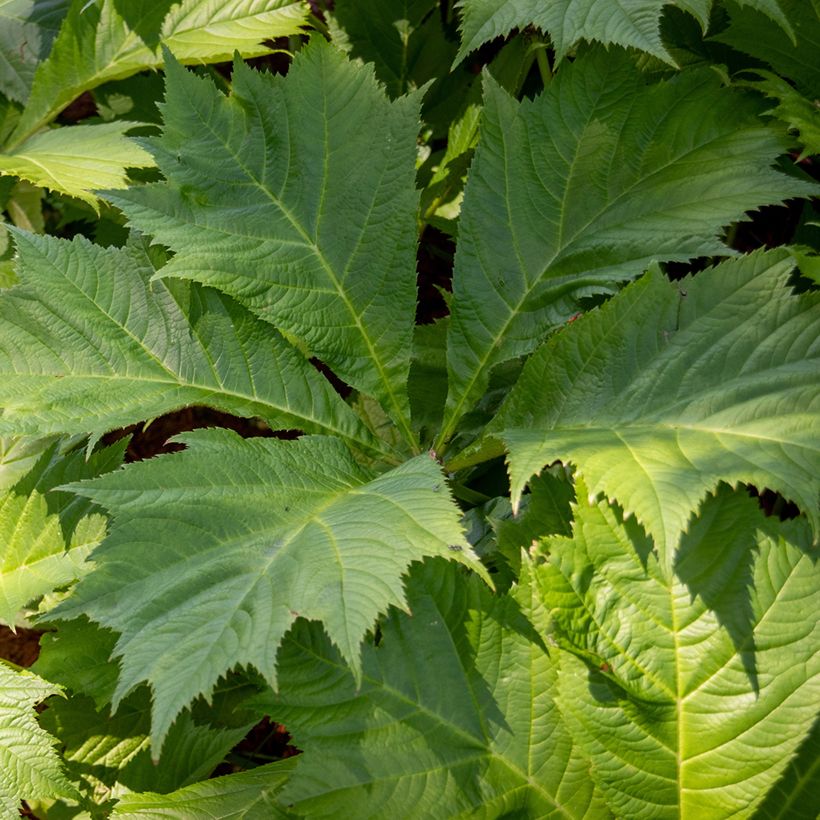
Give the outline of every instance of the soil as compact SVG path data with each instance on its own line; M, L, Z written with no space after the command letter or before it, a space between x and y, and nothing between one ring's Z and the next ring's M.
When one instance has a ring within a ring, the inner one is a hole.
M0 625L0 659L8 660L19 666L30 667L36 660L40 651L39 641L43 631L31 629L18 628L16 633L6 626Z

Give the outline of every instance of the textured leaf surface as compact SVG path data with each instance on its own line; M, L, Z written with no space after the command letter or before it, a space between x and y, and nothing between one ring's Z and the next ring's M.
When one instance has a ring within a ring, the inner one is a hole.
M287 782L296 762L294 757L256 768L250 771L217 778L196 784L170 794L126 794L115 807L111 816L123 820L142 820L146 818L160 817L166 820L211 820L216 817L222 820L275 820L294 816L285 810L277 799L277 794Z
M772 488L798 503L818 528L817 500L820 489L820 427L817 414L820 376L820 308L814 295L794 296L785 284L794 263L782 250L732 260L672 286L660 273L649 274L599 309L569 325L532 356L496 423L509 449L513 499L517 499L530 476L555 459L574 463L591 491L615 499L646 526L670 561L679 535L704 495L722 480Z
M136 226L177 252L161 274L194 279L226 291L261 316L296 337L345 381L378 399L412 442L406 393L415 306L415 147L418 124L418 99L405 97L391 103L374 80L372 69L347 62L341 53L317 40L296 56L287 77L264 75L237 64L230 98L225 98L210 81L169 65L164 135L149 145L168 181L110 196Z
M664 7L673 6L693 14L705 30L708 25L712 0L576 0L461 0L462 22L462 45L457 59L461 59L487 41L509 34L514 28L522 28L532 24L549 33L558 56L563 57L571 47L581 40L597 40L605 43L641 49L672 63L661 39L660 22ZM768 16L770 27L772 19L793 37L788 17L784 13L779 0L738 0L739 5L759 10Z
M115 515L110 536L94 554L95 571L80 584L72 597L52 613L57 619L83 614L122 633L115 649L123 664L114 704L143 680L152 684L154 699L152 738L156 752L177 713L197 695L210 693L220 676L238 665L252 665L273 681L279 642L298 616L320 621L353 669L360 669L360 642L378 615L390 605L405 605L401 578L411 561L430 555L442 555L475 565L439 467L426 453L375 479L361 470L338 440L312 436L293 442L260 439L242 440L231 432L214 430L181 436L191 450L133 465L120 472L71 488L109 509Z
M38 726L34 706L46 698L59 692L59 688L28 672L17 672L0 662L0 784L0 818L18 818L20 801L24 799L38 799L60 796L75 797L75 791L62 772L58 756L54 748L54 739Z
M150 154L123 135L136 123L122 122L57 128L34 135L16 148L12 153L0 154L0 173L18 176L33 183L78 198L96 207L97 198L91 191L103 188L117 189L126 187L126 168L150 168L155 164Z
M287 725L304 754L298 758L294 775L281 799L309 817L367 817L404 816L409 805L417 817L496 817L587 818L610 816L592 790L589 775L561 721L551 696L557 669L534 633L530 620L543 626L548 616L525 574L515 594L495 599L477 578L465 579L458 570L437 562L429 562L412 573L407 595L412 617L393 610L382 627L380 645L365 651L363 684L359 690L339 657L319 630L301 622L283 645L281 695L267 697L269 712Z
M451 383L443 441L451 434L458 419L486 390L490 367L530 352L549 329L576 310L570 297L602 290L612 282L640 275L652 260L685 260L691 257L728 253L718 236L722 225L743 217L744 211L791 195L810 194L813 188L768 168L787 143L758 118L762 103L721 87L713 71L687 71L665 82L651 83L623 52L594 49L560 70L546 92L534 100L517 103L489 81L480 144L467 182L460 224L448 353Z
M161 67L163 60L158 48L161 39L181 60L199 63L229 60L237 49L245 57L267 53L269 48L261 45L263 40L298 33L307 16L307 5L299 0L183 0L178 5L170 0L143 0L127 3L116 0L93 2L73 0L67 16L47 58L37 69L26 108L12 136L12 143L19 143L35 132L84 91L92 89L105 82L126 77L146 69Z
M558 703L573 735L591 758L591 772L617 817L680 820L749 816L783 771L814 719L820 686L820 631L814 618L805 616L820 604L817 568L810 552L811 536L805 520L781 524L764 518L753 499L724 487L709 499L679 546L672 575L657 562L648 539L633 520L624 525L618 513L605 503L577 505L574 538L550 538L544 544L548 557L537 574L558 642L578 655L561 654Z
M140 248L105 249L80 238L71 241L17 234L19 286L0 293L0 432L86 432L98 434L191 404L207 404L240 416L261 416L275 428L297 428L310 431L331 432L365 448L377 448L372 437L327 382L282 336L227 297L195 284L148 282L155 270Z
M13 626L20 610L35 599L75 580L87 571L84 562L92 550L101 542L106 530L106 522L103 516L93 515L83 520L68 543L64 539L58 515L49 515L44 497L35 491L29 497L10 494L0 500L0 621Z

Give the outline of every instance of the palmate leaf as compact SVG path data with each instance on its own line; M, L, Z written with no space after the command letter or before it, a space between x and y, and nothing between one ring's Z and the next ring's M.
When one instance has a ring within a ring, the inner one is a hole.
M650 273L602 307L566 327L531 357L495 424L508 447L514 503L531 475L556 459L573 463L592 493L614 498L647 528L667 563L692 512L720 480L772 488L798 503L818 529L817 501L820 490L820 426L817 415L820 377L820 306L816 295L793 296L786 284L794 264L785 251L773 251L731 260L673 285L659 273Z
M231 97L224 97L210 80L197 77L175 64L169 65L163 137L147 142L168 182L110 195L111 201L123 208L131 224L172 248L178 254L161 270L161 276L189 278L220 288L302 343L345 381L380 401L409 442L414 441L406 393L415 309L416 194L414 185L418 95L390 102L374 79L372 69L350 63L331 46L317 39L296 56L286 78L256 73L240 63L235 66Z
M260 416L275 427L337 434L359 448L378 452L380 446L330 385L280 334L225 296L190 282L148 282L155 271L145 252L136 245L123 249L105 249L78 237L72 242L17 233L19 285L0 294L0 433L101 433L191 404L207 404L239 416Z
M296 758L290 758L243 772L201 782L169 794L155 794L149 793L124 795L114 808L111 816L120 820L145 820L156 817L166 820L261 820L280 820L296 816L287 811L276 796L287 782L296 764Z
M133 141L125 137L125 133L140 123L121 122L58 128L36 134L18 146L12 153L0 153L0 174L16 175L30 182L80 199L96 207L97 198L91 191L102 188L117 189L127 187L126 168L146 168L155 165L152 156Z
M292 777L280 800L310 818L409 816L444 818L536 817L541 818L606 818L610 816L590 782L589 774L562 722L553 700L557 668L532 627L545 627L549 617L525 569L515 593L495 598L476 577L464 578L458 569L433 560L413 570L407 589L411 616L393 610L382 625L380 645L365 650L363 684L358 688L340 658L317 627L300 622L283 644L280 695L268 695L261 701L272 716L286 725L302 750Z
M650 820L698 820L702 818L749 817L783 771L814 721L820 688L820 631L814 618L805 616L820 605L818 574L810 549L811 535L805 520L780 523L763 517L754 500L724 486L703 507L676 553L673 573L662 568L651 550L652 544L634 521L627 522L604 502L577 504L573 538L549 538L543 543L547 561L536 570L545 605L552 612L552 636L577 656L562 653L557 701L574 737L590 757L592 776L617 816ZM581 482L578 497L586 495Z
M0 661L0 774L0 819L13 820L19 817L20 800L61 796L76 797L76 791L63 774L54 744L54 739L38 726L34 706L46 698L60 692L59 688L26 671L15 671Z
M705 32L713 0L566 0L460 0L459 6L462 13L462 44L457 59L461 59L487 41L532 24L549 33L558 57L563 57L579 40L596 41L641 49L669 62L673 62L662 42L660 28L661 17L666 6L676 7L695 16ZM794 33L788 17L781 6L782 0L736 0L740 6L758 10L767 16L770 26L775 22L793 39Z
M467 182L460 223L448 349L450 392L440 447L452 433L459 419L485 391L492 366L532 351L547 331L576 311L571 297L601 290L613 282L640 275L652 260L685 260L691 257L729 253L718 237L721 227L754 207L818 190L768 167L789 143L759 119L764 103L720 86L714 71L692 70L656 84L640 73L626 53L595 48L560 70L546 91L534 101L516 102L488 81L481 139Z
M146 69L159 67L163 64L158 42L163 41L184 62L216 62L230 59L236 50L246 58L271 51L261 43L268 38L299 33L310 9L300 0L183 0L178 4L169 0L106 0L90 3L85 0L73 0L48 57L38 67L24 113L10 139L10 147L14 148L52 119L69 103L83 92L109 81L126 77Z
M243 440L229 431L213 430L179 436L191 450L137 464L96 480L70 485L73 490L107 508L115 516L110 536L94 554L95 569L50 616L60 619L83 615L122 634L115 649L123 664L114 704L143 681L151 683L154 699L152 738L155 754L178 712L199 694L209 695L220 676L240 665L253 665L269 679L275 681L276 653L282 638L298 616L319 620L358 675L361 639L388 605L405 605L401 578L411 561L430 555L445 555L479 568L462 533L458 511L450 499L439 465L426 453L375 479L356 464L338 439L310 437L291 442L262 439Z

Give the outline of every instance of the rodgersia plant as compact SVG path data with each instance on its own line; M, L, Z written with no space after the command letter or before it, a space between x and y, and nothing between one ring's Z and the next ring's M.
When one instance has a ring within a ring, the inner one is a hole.
M820 40L820 16L812 2L550 2L463 0L459 48L452 4L338 1L321 22L299 3L238 4L296 36L311 21L326 34L289 43L296 53L285 77L251 68L237 55L230 76L182 67L198 50L161 15L128 18L115 2L70 10L15 117L34 123L41 92L83 34L97 60L115 30L101 23L111 14L141 59L105 79L146 95L154 79L130 74L161 63L166 81L158 127L131 142L113 119L124 153L113 188L71 175L43 174L51 158L0 160L18 178L86 199L118 241L68 239L11 226L14 284L0 292L0 435L5 436L0 522L0 618L13 625L23 613L48 630L34 674L0 666L0 806L13 818L22 798L48 817L600 817L647 818L800 817L816 792L818 664L818 330L811 177L788 160L816 153L817 114L804 106L816 72L804 58ZM124 444L102 445L104 434L194 404L304 435L245 439L226 428L178 435L185 450L122 466ZM725 231L763 206L802 200L804 210L791 245L740 254ZM448 234L457 243L446 316L417 325L417 253ZM245 757L227 777L206 778L264 716L287 727L301 755L268 763ZM29 139L79 141L90 124L49 129ZM484 73L452 66L498 35L508 38L484 49ZM793 514L768 517L750 488L767 491ZM99 85L92 72L74 79L70 95ZM125 179L130 155L155 175ZM329 371L351 388L344 398L325 375Z

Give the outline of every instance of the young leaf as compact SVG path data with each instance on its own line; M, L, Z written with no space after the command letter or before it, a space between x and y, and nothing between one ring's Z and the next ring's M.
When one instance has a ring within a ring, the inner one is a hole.
M47 616L60 619L83 615L122 633L115 650L123 666L114 704L144 680L151 684L154 696L152 740L156 754L175 716L197 695L210 693L220 676L238 665L253 665L269 679L274 680L278 644L297 617L319 620L357 674L360 667L360 642L376 617L390 605L406 606L401 578L411 561L430 555L443 555L479 568L461 531L458 511L450 499L439 465L426 453L375 479L361 470L338 440L311 436L292 442L263 439L242 440L227 430L211 430L179 436L190 450L129 466L125 470L70 488L109 509L115 517L110 536L94 554L95 569L68 600Z
M616 816L652 820L716 817L749 817L783 771L815 718L820 688L816 623L805 615L820 604L815 563L810 553L811 535L805 520L781 524L764 518L753 500L724 486L703 507L676 552L674 574L663 569L651 551L651 542L634 521L627 522L604 502L577 504L573 538L550 538L544 544L548 559L536 572L558 643L577 655L561 654L558 703L573 735L590 757L592 775ZM578 497L586 495L581 481Z
M35 184L79 198L96 208L98 199L91 191L103 188L117 189L126 187L126 168L153 168L154 162L150 154L123 134L139 123L120 121L118 122L53 129L36 134L21 144L12 153L0 153L0 173L15 175Z
M124 795L115 806L111 816L120 820L144 820L155 817L165 820L191 820L195 818L219 818L225 820L282 820L296 816L286 810L278 798L278 794L287 782L296 764L296 758L290 758L256 768L252 770L208 780L168 794L145 793Z
M195 63L226 61L238 50L244 57L267 53L270 49L260 43L268 38L299 33L307 18L308 8L301 0L232 0L226 3L215 0L183 0L178 5L170 0L143 0L127 3L117 0L73 0L49 55L37 68L29 99L9 143L13 148L51 120L69 103L83 92L112 80L124 78L146 69L159 67L163 64L158 44L162 41L177 54L178 59Z
M530 622L544 628L548 618L526 568L515 593L495 599L477 578L464 578L457 569L438 562L427 562L412 572L407 591L412 617L393 610L382 626L380 645L365 650L363 684L358 688L325 637L313 625L298 623L282 648L280 694L265 697L269 713L286 724L303 752L281 800L311 818L346 816L405 816L409 805L417 817L488 817L597 818L608 816L551 698L556 679L555 663L538 639Z
M759 120L760 103L746 95L721 87L714 71L693 69L657 84L638 71L627 53L596 48L563 67L539 99L517 103L488 80L481 141L467 183L461 217L448 348L450 387L445 425L437 449L451 436L459 419L486 389L491 367L532 351L548 330L574 312L573 296L602 290L615 281L631 278L643 272L652 260L684 260L697 256L729 253L718 237L722 225L742 217L745 210L817 190L809 184L776 172L768 167L787 146L781 134Z
M377 451L380 446L322 376L282 336L227 297L192 283L148 282L155 271L144 252L137 247L105 249L78 236L72 242L17 233L19 286L0 293L0 432L56 432L101 434L113 428L151 418L189 404L205 404L242 416L261 416L275 428L295 428L338 435L360 448Z
M509 449L513 500L517 500L529 477L554 460L573 462L592 493L602 492L636 515L669 561L691 513L720 480L772 488L801 505L818 530L817 496L820 489L820 432L816 412L820 366L820 308L816 294L792 295L786 282L794 264L783 250L730 260L673 286L659 273L650 273L606 304L568 326L533 355L495 423Z
M708 26L712 0L580 0L551 0L545 3L533 0L460 0L462 15L462 46L456 59L460 60L485 42L532 24L549 33L558 57L562 58L580 40L593 40L644 50L667 62L673 63L661 39L660 22L664 7L674 6L691 13L705 30ZM740 5L757 9L768 16L770 27L773 21L790 36L794 36L790 22L780 6L780 0L737 0Z
M60 692L59 688L26 671L15 671L0 661L0 784L0 811L5 819L19 817L20 801L24 799L41 799L60 796L77 797L76 790L64 776L54 744L54 739L38 726L33 707L42 700Z
M299 339L343 380L380 401L409 442L414 442L406 393L415 309L416 194L414 187L418 97L405 97L391 103L374 80L372 69L350 63L335 49L317 39L297 55L286 78L261 74L237 63L230 98L225 98L208 79L198 78L174 63L169 65L163 137L146 143L168 181L109 196L126 212L132 224L178 252L159 274L194 279L225 291L277 327Z

